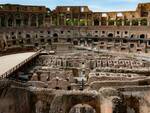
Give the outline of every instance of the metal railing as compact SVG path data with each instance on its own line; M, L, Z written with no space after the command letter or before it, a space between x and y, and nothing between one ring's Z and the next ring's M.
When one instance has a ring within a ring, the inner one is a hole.
M0 79L6 78L7 77L15 71L28 62L34 58L38 55L40 54L41 50L38 51L34 54L20 63L15 66L6 72L4 74L0 75Z

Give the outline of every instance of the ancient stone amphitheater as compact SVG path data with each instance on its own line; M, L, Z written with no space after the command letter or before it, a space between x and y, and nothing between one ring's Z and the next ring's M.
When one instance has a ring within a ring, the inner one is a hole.
M93 12L86 6L57 6L56 9L52 10L44 6L31 6L12 4L1 4L0 7L0 113L150 113L150 55L150 3L139 3L135 11L105 12ZM9 69L4 72L7 67Z

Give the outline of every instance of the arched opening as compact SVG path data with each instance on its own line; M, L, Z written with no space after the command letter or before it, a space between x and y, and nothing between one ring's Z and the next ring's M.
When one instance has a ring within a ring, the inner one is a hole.
M91 45L92 43L92 39L88 39L87 42L88 45Z
M78 45L78 41L73 41L74 46L75 45Z
M20 27L21 25L21 19L16 19L16 26Z
M133 19L135 20L132 20L132 25L134 26L138 26L138 22L139 23L137 19Z
M142 19L141 22L140 22L142 26L146 26L148 22L147 23L147 19Z
M34 46L37 47L40 45L37 43L35 43Z
M69 38L68 37L67 42L71 42L71 38Z
M58 87L55 87L56 90L60 90L62 88Z
M96 113L96 110L91 106L87 104L78 104L74 106L70 109L69 113Z
M125 48L121 48L121 51L125 51L127 49Z
M19 44L23 44L24 42L22 38L20 41L19 39Z
M51 44L51 39L49 39L47 40L48 44L52 45Z
M112 38L114 36L112 35L114 34L110 33L109 32L108 37Z
M67 90L71 90L72 89L70 85L69 87L68 85Z
M8 26L11 27L13 26L13 20L10 18L8 21Z
M114 98L112 99L113 105L113 113L126 113L126 106L124 102L123 102L121 98Z
M135 36L133 33L130 37L130 38L134 38Z
M29 39L27 39L26 43L29 44L31 43L31 40Z
M12 36L12 39L16 39L16 36Z
M31 26L36 26L36 15L31 15Z
M54 32L53 37L58 37L58 35L59 34L55 33Z
M98 42L98 38L94 38L93 40L94 42Z
M110 18L108 21L108 25L114 25L115 21L115 19L114 18Z
M100 20L96 19L94 21L94 26L99 26L99 21Z
M26 34L26 38L30 38L30 34Z
M127 101L127 113L139 113L140 109L139 111L140 102L139 104L139 98L135 97L134 98L131 94L131 96L127 98L126 103Z
M140 39L144 39L145 37L144 33L143 35L142 33L140 36Z
M58 42L58 38L54 38L54 42Z
M80 40L80 45L83 46L85 45L85 40Z

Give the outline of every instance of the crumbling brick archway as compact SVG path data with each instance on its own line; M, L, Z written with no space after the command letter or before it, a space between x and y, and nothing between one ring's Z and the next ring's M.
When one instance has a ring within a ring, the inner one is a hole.
M100 101L99 96L93 95L80 94L78 95L68 95L68 98L66 98L66 102L65 100L67 106L66 107L65 113L69 113L72 108L73 107L78 104L86 104L92 107L96 112L96 113L100 113Z
M100 99L99 95L94 94L90 93L91 94L81 93L73 93L69 94L63 94L58 96L54 98L53 102L51 103L50 112L51 113L57 113L55 112L62 113L69 113L72 108L76 105L81 104L85 104L90 106L97 112L95 113L100 113Z

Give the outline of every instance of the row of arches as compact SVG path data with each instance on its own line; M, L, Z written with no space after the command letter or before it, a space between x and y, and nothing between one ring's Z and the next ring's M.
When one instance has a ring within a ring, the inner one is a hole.
M134 26L139 26L137 25L143 26L147 26L148 24L148 23L147 19L137 20L136 19L131 21L127 20L119 19L116 20L112 18L108 19L106 17L102 17L102 19L101 20L97 19L94 19L93 24L94 22L94 26L107 25L111 25L112 26L113 25L122 26L126 25L124 26L131 26L129 25Z
M141 34L138 36L134 34L132 34L128 37L131 38L134 38L139 37L141 39L145 39L146 37L146 35L145 34ZM115 37L113 33L108 33L107 37L108 36L110 38L111 38ZM125 36L127 37L129 36ZM118 35L118 37L119 37L119 36Z

